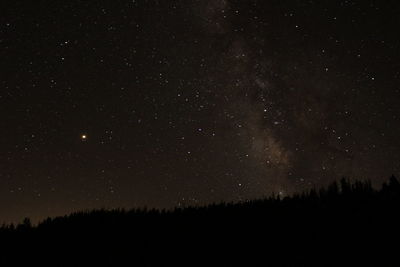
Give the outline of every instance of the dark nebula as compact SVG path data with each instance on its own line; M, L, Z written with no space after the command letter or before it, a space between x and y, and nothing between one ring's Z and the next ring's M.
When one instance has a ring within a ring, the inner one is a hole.
M398 1L354 1L210 0L152 1L148 0L114 1L74 1L2 1L0 5L0 158L0 222L19 221L27 215L35 220L83 209L149 206L162 208L258 198L273 193L285 195L312 187L320 187L344 176L356 179L369 179L378 186L392 174L399 175L400 161L400 100L400 40L398 31L400 24L400 5Z

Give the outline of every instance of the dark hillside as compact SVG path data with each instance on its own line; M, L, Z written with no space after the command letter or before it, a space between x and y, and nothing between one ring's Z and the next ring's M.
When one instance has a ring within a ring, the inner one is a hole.
M400 185L396 178L392 177L389 182L384 184L381 190L374 190L368 182L360 182L350 183L343 179L339 184L335 183L325 189L317 190L281 199L277 197L240 203L226 203L211 205L204 207L191 207L169 211L147 210L96 210L89 212L78 212L67 216L44 220L36 227L32 227L28 219L15 227L11 224L0 229L3 255L1 259L4 267L17 264L64 266L163 266L170 265L195 266L343 266L347 265L360 266L394 266L398 261L396 254L398 250L399 230Z

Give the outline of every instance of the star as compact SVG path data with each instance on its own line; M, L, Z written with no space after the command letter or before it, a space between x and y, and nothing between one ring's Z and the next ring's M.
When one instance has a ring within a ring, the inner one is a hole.
M389 6L376 1L379 12L363 1L345 11L349 23L340 20L341 2L321 6L313 1L294 1L287 5L278 1L236 1L218 0L162 2L129 0L130 6L125 3L105 3L100 5L78 1L72 5L61 1L43 8L41 17L36 15L33 0L18 4L11 0L0 24L0 50L7 55L0 67L0 97L2 113L0 140L2 165L0 184L3 205L0 209L1 221L18 221L26 216L27 208L34 220L79 209L106 206L173 208L179 201L183 205L200 202L204 204L241 198L255 199L282 191L285 196L306 190L311 182L317 188L343 176L370 178L378 186L385 177L400 171L400 146L398 142L400 110L396 104L400 91L396 89L400 76L395 63L400 61L400 55L393 53L398 44L395 25L386 22L398 19ZM66 25L64 16L53 16L55 9L71 15ZM104 181L111 177L115 178L112 188ZM36 202L38 192L47 201ZM16 203L7 210L4 203ZM367 17L370 23L360 23Z

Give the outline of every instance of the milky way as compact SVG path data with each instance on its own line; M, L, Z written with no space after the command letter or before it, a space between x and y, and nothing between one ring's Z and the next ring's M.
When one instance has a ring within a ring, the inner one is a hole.
M395 1L380 3L373 1L231 1L225 0L181 1L137 1L112 3L83 1L19 3L6 1L0 5L5 14L0 19L1 92L0 219L4 221L19 220L26 216L37 219L83 209L145 206L161 208L250 199L276 193L284 195L324 185L343 176L370 180L377 186L392 174L398 174L400 165L399 137L399 38L397 33L399 4Z

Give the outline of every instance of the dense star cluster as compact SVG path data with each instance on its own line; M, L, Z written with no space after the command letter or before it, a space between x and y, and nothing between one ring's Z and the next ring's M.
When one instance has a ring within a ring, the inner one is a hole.
M161 208L257 198L274 192L283 195L315 186L319 187L343 176L370 180L377 185L392 174L398 174L400 166L399 139L400 106L399 1L368 1L194 0L166 1L149 0L119 1L74 1L2 1L0 21L0 221L15 221L27 216L38 219L82 209L144 206Z

